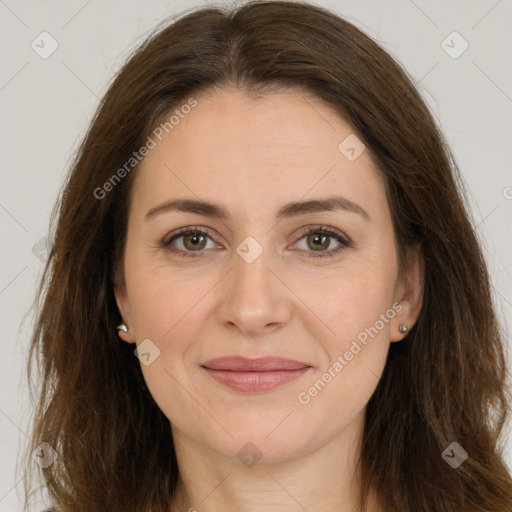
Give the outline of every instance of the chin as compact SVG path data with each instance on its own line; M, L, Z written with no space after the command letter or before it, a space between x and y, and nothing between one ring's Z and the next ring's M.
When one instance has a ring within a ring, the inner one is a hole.
M249 467L257 458L259 463L271 463L282 462L303 455L320 447L329 440L329 432L325 432L321 425L313 424L305 418L302 422L297 410L266 414L254 411L246 413L240 412L235 419L232 415L218 420L228 430L229 434L221 427L216 424L196 434L201 442L207 445L216 452L230 459L237 459Z

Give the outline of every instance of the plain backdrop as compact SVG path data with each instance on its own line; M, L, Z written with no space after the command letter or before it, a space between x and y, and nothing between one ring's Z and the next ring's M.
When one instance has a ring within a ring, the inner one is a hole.
M49 216L71 158L107 86L131 50L141 43L150 30L167 17L206 2L158 0L101 1L97 0L45 1L0 0L0 48L1 62L0 89L1 128L0 207L0 313L2 333L0 367L0 511L20 511L21 476L15 472L19 450L26 440L31 409L27 393L25 366L32 316L26 315L34 296L36 283L42 269ZM512 2L508 0L437 1L415 0L369 1L353 0L319 1L315 4L332 9L362 29L376 40L404 65L440 123L464 176L473 208L473 221L486 253L499 313L506 330L510 362L510 334L512 303L512 245L510 231L512 216L512 88L511 84L512 44ZM512 466L512 440L504 441L508 463Z

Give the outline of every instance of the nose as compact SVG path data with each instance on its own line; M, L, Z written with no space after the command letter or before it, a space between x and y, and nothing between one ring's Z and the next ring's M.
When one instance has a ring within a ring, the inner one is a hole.
M278 267L272 257L270 249L265 248L254 260L244 254L243 250L233 255L233 267L222 283L222 302L219 306L218 314L221 322L227 327L245 335L256 336L272 332L278 329L291 318L291 308L290 297L292 293L285 283L283 277L274 268ZM254 245L249 249L255 251Z

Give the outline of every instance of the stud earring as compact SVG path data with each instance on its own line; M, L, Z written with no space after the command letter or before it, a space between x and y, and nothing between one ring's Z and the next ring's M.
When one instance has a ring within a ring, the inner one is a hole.
M407 333L408 329L406 325L405 324L401 324L399 327L399 331L404 334Z
M117 326L117 332L122 331L126 333L128 332L128 329L126 325L124 324L119 324L121 325Z

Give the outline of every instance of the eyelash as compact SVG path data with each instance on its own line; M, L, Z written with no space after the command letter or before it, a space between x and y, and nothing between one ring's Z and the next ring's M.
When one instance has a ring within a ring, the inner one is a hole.
M328 251L315 253L309 254L308 257L333 257L343 250L351 246L351 241L332 229L326 226L318 226L320 227L309 228L301 233L299 240L311 234L323 234L333 238L341 244L338 248ZM211 238L209 232L203 228L191 226L183 228L163 238L160 243L160 247L168 249L172 252L184 257L201 257L200 253L205 251L197 251L198 254L194 254L195 251L184 251L180 249L176 249L172 244L173 241L182 236L189 234L194 234L205 235Z

